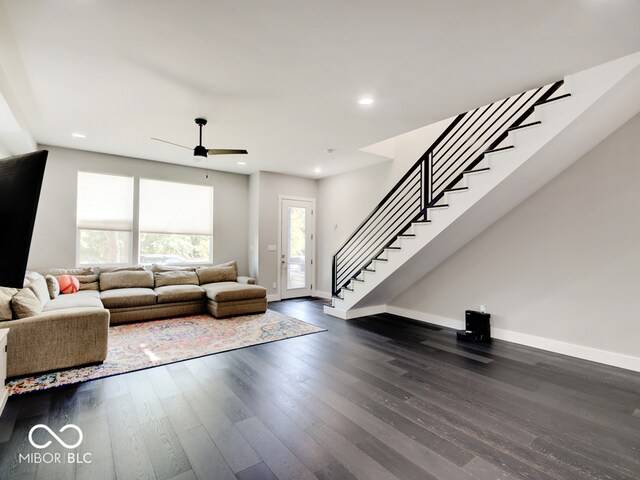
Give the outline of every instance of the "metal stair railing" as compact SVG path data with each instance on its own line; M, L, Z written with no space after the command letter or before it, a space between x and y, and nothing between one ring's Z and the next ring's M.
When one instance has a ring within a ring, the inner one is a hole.
M333 255L332 276L332 295L338 296L342 289L357 276L389 247L417 221L428 221L428 209L437 206L447 191L453 189L463 179L463 173L473 170L484 158L487 153L514 148L510 146L500 147L510 130L523 127L537 105L547 101L565 83L561 80L458 115L436 140L385 196Z

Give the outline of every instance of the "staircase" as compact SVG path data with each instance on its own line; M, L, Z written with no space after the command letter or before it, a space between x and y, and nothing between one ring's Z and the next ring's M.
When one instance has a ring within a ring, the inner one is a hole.
M324 307L326 313L346 319L385 311L386 304L585 153L638 111L638 80L640 76L640 54L634 54L555 82L458 115L340 247L333 256L332 275L332 305Z

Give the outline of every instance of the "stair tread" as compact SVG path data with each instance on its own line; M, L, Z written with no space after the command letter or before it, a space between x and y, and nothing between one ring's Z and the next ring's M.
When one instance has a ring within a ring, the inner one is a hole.
M440 208L449 207L449 204L441 204L439 205L428 206L425 208L429 209Z
M452 187L454 188L445 189L444 192L452 192L459 191L468 190L468 187Z
M365 272L375 273L377 271L375 270L367 269L363 269L364 273Z
M380 261L385 262L389 261L387 259L377 258L373 260L376 261Z
M541 124L541 121L532 121L534 122L526 123L513 127L509 128L508 131L514 131L525 128Z
M399 238L415 237L415 234L401 234L403 235L398 235Z
M465 171L463 172L463 176L464 174L481 172L490 170L490 167L484 167L482 168Z
M352 280L359 282L364 282L364 280L363 279L355 278L355 276Z
M535 103L533 107L537 106L542 105L549 103L566 98L571 96L570 92L565 94L554 97L541 101Z
M501 147L489 150L487 150L483 153L486 154L495 153L504 151L514 149L514 146L512 145L509 146Z
M401 247L385 247L386 250L401 250Z

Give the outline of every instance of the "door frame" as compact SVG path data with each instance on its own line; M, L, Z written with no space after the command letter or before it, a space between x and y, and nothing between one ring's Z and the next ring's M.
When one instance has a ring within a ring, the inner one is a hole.
M283 225L282 212L282 206L283 200L290 200L311 202L312 206L312 216L311 223L312 227L311 248L311 259L310 280L311 284L310 291L313 294L315 284L316 260L316 217L317 211L316 204L317 202L315 198L284 195L278 195L278 225L277 256L276 260L277 268L277 300L281 300L283 288L282 281L282 266L281 259L283 250L282 245L282 229Z

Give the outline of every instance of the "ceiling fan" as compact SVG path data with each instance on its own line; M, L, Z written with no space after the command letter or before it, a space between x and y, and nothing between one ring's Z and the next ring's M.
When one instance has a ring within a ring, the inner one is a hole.
M202 157L206 158L209 155L219 155L242 154L246 154L249 152L244 149L208 149L202 145L202 127L207 124L207 120L203 118L196 118L195 122L199 127L199 145L193 149L194 157ZM150 139L192 150L191 148L178 144L157 138L153 137Z

